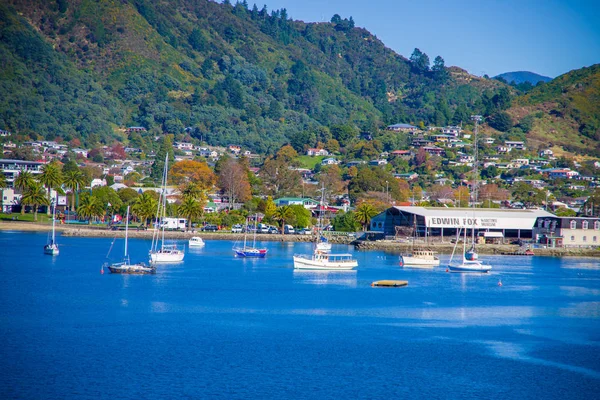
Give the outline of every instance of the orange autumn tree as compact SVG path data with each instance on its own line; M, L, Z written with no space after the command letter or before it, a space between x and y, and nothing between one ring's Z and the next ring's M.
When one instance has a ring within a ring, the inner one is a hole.
M171 183L180 186L192 183L202 190L207 190L212 188L217 182L217 178L215 174L208 165L204 162L189 160L175 162L171 168L169 174L169 179Z

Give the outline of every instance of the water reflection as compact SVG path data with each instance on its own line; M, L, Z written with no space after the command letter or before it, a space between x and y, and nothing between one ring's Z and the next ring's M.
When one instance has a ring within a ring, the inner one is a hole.
M300 283L318 285L336 285L348 287L357 287L357 271L353 270L341 271L329 271L307 270L302 270L294 269L293 272L294 280Z

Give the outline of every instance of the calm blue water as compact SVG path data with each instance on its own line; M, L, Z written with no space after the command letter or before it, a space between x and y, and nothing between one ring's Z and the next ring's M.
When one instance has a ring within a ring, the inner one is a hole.
M155 276L124 276L99 273L112 240L59 237L61 255L54 258L41 254L47 234L0 232L0 336L0 397L5 398L105 398L109 399L234 398L495 398L530 399L598 398L600 387L600 260L529 257L485 257L495 268L490 275L445 274L443 267L432 271L399 269L396 256L379 252L356 252L360 269L352 272L294 272L291 261L292 254L309 250L308 244L264 243L271 250L266 260L245 260L232 257L232 242L208 241L204 249L188 251L184 264L161 267ZM130 240L132 261L144 261L151 242L143 240ZM408 279L407 288L371 288L370 282L380 279ZM117 259L123 245L119 239L113 252ZM340 246L335 251L355 251L348 247Z

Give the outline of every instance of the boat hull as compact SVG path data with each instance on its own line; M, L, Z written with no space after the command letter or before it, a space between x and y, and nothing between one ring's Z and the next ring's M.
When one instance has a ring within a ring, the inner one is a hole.
M246 250L240 249L234 249L236 257L255 258L265 258L267 253L267 249L248 250L247 248Z
M174 263L183 261L184 257L184 253L178 250L177 251L161 252L155 252L150 254L150 263Z
M303 257L297 256L293 256L294 266L295 269L325 270L351 270L357 267L359 263L355 260L343 261L328 261L311 259Z
M487 273L492 269L491 265L484 264L476 262L478 263L465 263L457 265L449 265L448 268L450 272L457 272L466 273L470 272L481 273Z
M44 247L44 254L49 255L55 256L59 255L59 251L58 246L54 245L47 245L45 246Z
M203 247L205 246L205 242L201 240L195 239L197 240L189 240L188 242L188 246L191 247Z
M133 265L109 265L108 268L111 273L118 274L156 274L156 268L151 266L147 266L142 264L135 264Z
M407 256L401 256L400 265L406 267L413 267L411 266L420 267L434 267L440 265L440 260L436 258L437 259L426 259L417 257Z

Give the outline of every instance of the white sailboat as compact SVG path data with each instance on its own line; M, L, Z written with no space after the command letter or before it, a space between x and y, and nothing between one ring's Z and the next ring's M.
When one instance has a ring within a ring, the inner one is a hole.
M462 261L459 263L453 263L454 256L458 245L458 239L453 250L449 263L448 268L450 272L476 272L485 273L489 272L492 268L492 266L484 263L478 259L477 253L473 250L474 251L466 251L466 245L467 239L466 232L467 228L463 228L463 242ZM471 257L467 258L470 253L471 253Z
M321 242L315 244L313 253L306 255L299 254L293 256L294 269L327 270L352 270L358 266L358 261L354 259L352 254L330 254L331 244L327 242ZM318 226L321 227L321 214L319 214ZM324 188L322 188L323 192L321 200L321 207L323 204ZM324 243L328 245L328 248L322 245L319 249L319 245Z
M168 172L168 153L165 159L165 166L162 179L161 192L159 199L151 249L149 253L151 264L162 263L168 263L181 262L184 257L184 252L178 249L175 244L165 244L165 226L164 219L166 216L166 191Z
M152 266L148 266L143 263L131 264L128 252L128 233L129 211L129 206L127 207L126 222L125 237L124 252L124 256L122 261L117 263L109 264L104 264L108 268L111 273L126 274L154 274L156 271L156 267Z
M455 251L458 244L458 239L455 245L453 251L448 267L451 272L479 272L484 273L488 272L492 269L491 265L483 263L479 258L475 248L475 229L473 225L471 228L471 247L467 252L466 247L467 241L466 232L467 228L463 227L463 241L462 262L459 264L454 264L452 263ZM477 143L478 123L481 119L481 116L476 115L471 117L475 121L474 140L474 158L473 203L473 210L477 199L477 186L478 182L477 163Z
M400 266L408 267L427 268L437 266L439 266L440 262L439 258L436 256L434 251L426 248L419 247L415 247L415 242L418 236L416 219L416 215L414 215L414 220L413 225L414 227L412 241L412 251L408 254L404 254L400 256Z
M55 233L56 211L56 205L53 200L53 202L52 227L52 233L51 238L48 243L44 246L44 254L55 256L55 255L59 255L59 249L57 244L56 243Z
M266 255L268 250L265 248L256 248L257 221L257 215L254 216L255 223L254 230L253 243L251 247L247 245L247 229L245 229L243 247L238 246L234 246L233 249L237 257L245 257L264 258Z

